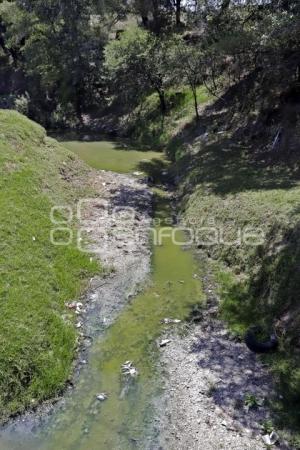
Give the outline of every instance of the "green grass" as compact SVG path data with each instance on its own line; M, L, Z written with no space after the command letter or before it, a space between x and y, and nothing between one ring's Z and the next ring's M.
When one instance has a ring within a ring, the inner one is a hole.
M286 165L266 165L253 158L249 149L239 143L235 144L234 138L228 132L216 137L216 133L210 136L212 143L205 144L194 137L189 143L189 151L181 140L181 153L173 169L180 182L181 205L184 219L205 240L205 231L198 231L205 227L214 227L222 234L224 241L231 244L220 243L207 247L199 245L213 259L217 280L220 284L222 303L222 314L236 334L243 336L248 327L254 324L260 324L267 329L286 318L281 335L279 352L267 359L284 395L284 401L289 403L290 414L283 404L278 408L283 415L285 425L292 423L300 428L299 406L300 402L300 359L298 350L300 319L300 278L299 274L300 260L300 186L298 172ZM265 237L259 245L250 245L243 240L241 244L237 243L239 230L247 230L247 226L257 231L259 237Z
M1 212L0 231L0 399L1 419L6 419L10 415L35 405L41 400L55 396L63 387L71 371L75 347L76 335L73 315L68 315L64 303L73 299L77 299L85 286L88 277L100 270L97 264L76 249L75 244L65 247L53 246L50 241L50 233L52 226L50 219L51 207L55 205L74 205L76 200L85 194L84 184L68 181L61 176L67 171L78 180L83 180L88 174L88 169L71 154L53 140L46 137L44 129L15 112L7 111L0 111L0 208Z
M183 129L185 125L191 122L195 118L194 102L191 90L185 87L176 89L172 88L166 92L167 114L163 118L160 109L159 98L155 93L147 97L129 116L129 131L132 137L135 141L147 146L148 148L165 149L174 136L178 134ZM209 101L211 97L204 86L200 86L197 91L199 106Z
M153 151L134 150L131 146L126 147L124 143L120 143L111 141L91 142L77 141L67 141L62 144L67 148L75 153L88 164L92 167L97 169L108 170L120 173L128 173L139 170L139 165L143 162L147 162L155 158L160 159L163 154Z

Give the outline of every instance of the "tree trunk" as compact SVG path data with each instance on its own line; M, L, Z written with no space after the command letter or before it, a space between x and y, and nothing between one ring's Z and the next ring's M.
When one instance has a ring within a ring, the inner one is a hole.
M181 0L176 0L176 25L179 26L180 26L181 22Z
M196 120L199 121L200 119L198 107L198 101L196 88L192 88L192 91L194 99L195 112L196 116Z
M159 33L160 31L160 17L159 8L159 4L158 0L152 0L152 5L153 11L152 9L153 17L153 25L155 33Z
M165 95L164 91L163 91L159 89L157 89L157 90L159 96L161 112L162 112L162 115L165 115L167 108L166 106Z
M145 28L147 28L149 23L148 16L142 15L142 23Z
M78 83L75 87L75 107L76 115L80 125L81 126L83 125L82 108L82 101L83 95L82 90L79 84Z

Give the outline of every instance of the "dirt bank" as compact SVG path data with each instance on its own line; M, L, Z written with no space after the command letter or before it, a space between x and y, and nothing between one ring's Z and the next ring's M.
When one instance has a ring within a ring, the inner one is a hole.
M267 405L268 401L275 395L270 375L257 356L249 351L244 343L236 341L230 334L223 323L218 318L218 300L210 273L203 278L208 304L204 307L200 323L191 325L187 334L181 337L171 329L166 336L172 342L162 350L162 360L165 370L165 385L164 412L160 420L161 435L160 448L166 450L216 450L220 449L235 450L261 450L267 448L262 437L271 431L272 414ZM274 448L288 449L288 445L279 439Z

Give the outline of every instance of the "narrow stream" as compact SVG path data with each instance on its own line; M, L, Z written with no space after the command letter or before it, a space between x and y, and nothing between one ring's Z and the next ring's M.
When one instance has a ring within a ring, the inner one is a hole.
M152 271L152 279L143 292L136 297L120 314L118 318L102 337L94 341L91 350L88 367L82 371L79 382L61 412L56 413L45 430L40 431L34 436L8 436L0 438L0 450L36 450L112 450L151 449L156 438L155 415L155 404L162 392L160 380L159 353L157 342L167 327L161 323L162 319L169 317L183 320L188 316L191 306L201 300L202 294L200 282L194 275L197 270L193 255L172 242L169 232L160 246L153 246ZM155 189L155 217L161 221L156 228L168 226L166 221L171 215L169 200L164 192ZM127 382L121 374L121 367L124 362L131 360L140 374ZM75 145L77 154L80 145L80 156L91 164L89 155L90 143L66 143L69 148ZM93 159L98 148L99 159L96 167L100 167L104 157L101 153L101 142L93 143ZM108 392L108 399L103 402L96 401L95 394L100 392ZM126 161L125 155L120 155L119 163L123 167L112 167L126 173L126 169L122 164L122 160ZM109 170L109 153L105 150L108 160L102 166ZM184 243L184 236L178 231L176 238ZM138 159L151 159L148 153L138 157ZM128 148L117 152L125 152L127 157L130 152ZM87 159L84 151L85 145L87 149ZM160 156L153 153L151 158Z

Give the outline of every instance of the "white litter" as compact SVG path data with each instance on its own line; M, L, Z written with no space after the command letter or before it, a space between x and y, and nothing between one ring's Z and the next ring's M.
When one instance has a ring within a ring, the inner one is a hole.
M102 402L106 400L108 397L109 396L105 393L101 393L96 396L97 400Z
M279 438L278 434L274 431L270 434L263 435L262 438L264 442L267 446L272 446L276 444L278 442Z
M160 346L161 348L167 346L170 342L171 344L171 340L167 339L166 340L162 340L159 344L159 348Z
M126 361L122 366L122 371L124 375L131 375L129 376L134 377L138 376L138 371L136 367L134 367L133 362L129 361Z

